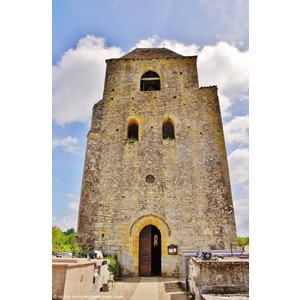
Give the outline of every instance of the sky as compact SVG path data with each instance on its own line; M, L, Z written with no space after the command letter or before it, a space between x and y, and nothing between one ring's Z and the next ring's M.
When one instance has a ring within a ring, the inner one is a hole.
M52 110L52 222L63 230L77 227L78 210L86 144L93 105L102 98L105 73L105 59L120 57L136 47L165 47L183 55L197 55L199 86L217 85L219 94L229 167L238 236L249 236L249 23L248 0L188 0L182 1L176 0L154 1L120 0L107 1L81 0L52 0L52 93L53 97Z

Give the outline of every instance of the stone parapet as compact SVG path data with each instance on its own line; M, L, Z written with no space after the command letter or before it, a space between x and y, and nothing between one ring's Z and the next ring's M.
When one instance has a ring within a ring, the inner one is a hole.
M232 257L225 258L218 261L209 261L199 260L193 257L188 259L188 283L190 292L195 295L195 300L204 299L200 297L200 295L209 294L249 294L249 260L244 258Z
M65 259L52 259L52 300L59 299L70 299L73 297L77 297L92 296L93 292L93 283L94 263L90 262L85 259Z

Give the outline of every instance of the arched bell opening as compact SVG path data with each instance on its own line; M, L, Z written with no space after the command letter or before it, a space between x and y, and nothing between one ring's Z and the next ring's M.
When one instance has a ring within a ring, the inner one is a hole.
M158 74L152 71L149 71L145 73L144 74L141 78L140 91L156 91L161 89L160 80L160 78Z

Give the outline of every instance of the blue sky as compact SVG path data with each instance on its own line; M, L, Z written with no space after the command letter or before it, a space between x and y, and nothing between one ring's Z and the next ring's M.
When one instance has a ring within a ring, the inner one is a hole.
M249 118L249 83L248 58L249 54L248 1L238 0L195 0L179 1L175 0L159 1L135 1L115 0L111 1L73 0L53 1L52 28L53 102L53 124L52 128L53 152L53 223L65 230L71 227L76 227L87 134L89 129L93 104L102 98L105 69L104 59L112 57L120 57L135 47L165 47L184 55L198 55L199 86L218 85L234 201L238 235L248 236L249 178L248 170L249 160Z
M128 52L138 41L154 35L158 35L163 38L180 41L188 45L195 43L201 47L205 45L213 45L219 41L225 41L236 44L241 50L247 50L249 45L248 15L248 0L217 0L213 1L207 0L155 0L149 1L127 0L114 0L108 1L98 0L53 0L53 20L52 24L53 36L53 63L59 60L65 51L76 46L78 40L88 34L106 38L107 47L117 46Z

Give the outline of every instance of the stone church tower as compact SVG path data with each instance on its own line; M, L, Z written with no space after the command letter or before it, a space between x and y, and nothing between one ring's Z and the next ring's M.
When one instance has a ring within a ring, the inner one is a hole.
M122 275L145 276L159 275L164 276L174 275L178 269L179 259L175 252L169 253L168 246L173 245L177 246L177 253L186 250L229 249L231 243L236 243L236 230L227 159L219 103L216 86L199 88L196 62L197 56L183 56L164 48L137 49L120 58L106 60L107 66L103 99L94 105L90 131L87 136L87 145L81 195L77 235L77 241L85 251L100 250L107 254L117 254Z

